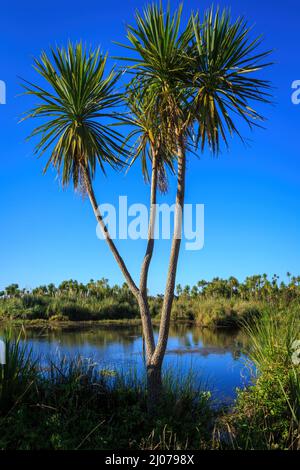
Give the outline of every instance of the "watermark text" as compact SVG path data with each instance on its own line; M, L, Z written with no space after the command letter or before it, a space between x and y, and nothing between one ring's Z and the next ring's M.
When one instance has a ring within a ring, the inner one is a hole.
M151 209L155 215L155 224L153 224L152 231L149 232L149 211L146 205L139 203L128 205L127 196L119 196L118 207L108 203L100 205L98 209L103 221L109 232L111 239L116 240L116 239L123 240L129 239L134 240L147 240L150 232L150 238L155 239L170 240L175 233L175 238L179 239L184 238L185 242L185 249L188 251L194 251L201 250L204 245L204 204L185 204L182 211L181 206L175 204L171 205L165 203L153 205ZM102 240L106 238L99 223L96 230L97 237Z
M6 85L4 81L0 80L0 105L2 105L6 104Z

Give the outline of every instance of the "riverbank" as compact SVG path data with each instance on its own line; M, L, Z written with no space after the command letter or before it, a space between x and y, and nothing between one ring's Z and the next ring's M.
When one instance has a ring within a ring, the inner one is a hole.
M141 326L142 322L140 318L132 319L102 320L91 320L83 321L40 319L30 320L24 319L0 318L0 325L3 329L11 327L23 327L33 329L47 329L78 330L92 328L113 326L114 327ZM180 320L172 318L170 322L171 325L181 325L198 327L203 329L222 330L239 330L242 325L204 325L193 320L184 319ZM160 319L155 317L152 321L153 326L159 327L160 323Z
M257 372L253 375L253 384L244 390L239 390L233 409L218 420L218 433L233 449L300 450L300 325L299 306L296 311L286 311L285 315L280 318L271 311L258 321L251 325L246 326L246 332L249 339L250 349L249 356Z
M4 327L15 326L24 326L27 328L35 328L39 329L43 328L52 329L71 329L81 329L100 326L98 327L109 326L138 326L142 324L140 318L134 319L101 320L72 321L70 320L36 319L31 320L27 319L1 318L0 321L0 325ZM160 320L153 320L153 325L158 325Z
M141 324L116 323L112 324L85 324L81 327L76 323L62 327L58 324L54 326L31 327L26 322L22 324L0 323L0 339L8 333L16 337L21 333L22 341L26 342L33 354L46 362L50 359L54 361L61 356L71 359L78 357L92 358L98 368L109 368L124 374L131 372L141 379L145 370L142 328ZM164 363L164 372L180 373L182 378L190 375L191 370L195 371L196 388L199 382L209 383L215 401L224 401L228 403L234 400L236 387L242 387L245 383L247 375L243 373L247 356L247 342L245 336L241 330L228 328L203 328L190 323L173 321L170 325L169 340ZM154 335L157 340L159 325L154 324Z

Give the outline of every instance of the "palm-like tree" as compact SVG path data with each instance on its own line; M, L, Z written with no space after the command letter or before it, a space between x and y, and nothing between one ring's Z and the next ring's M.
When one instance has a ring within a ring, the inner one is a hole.
M212 9L207 12L203 21L199 20L199 15L192 15L184 31L180 33L181 7L172 15L169 7L165 13L161 4L149 6L142 14L136 13L136 26L128 28L127 37L131 44L127 47L136 53L136 58L129 58L133 63L132 68L137 73L139 86L144 92L152 90L150 101L159 121L165 148L177 158L177 189L174 231L158 339L154 352L148 364L149 387L154 400L159 395L161 386L161 368L167 344L182 230L182 218L185 190L186 156L190 144L204 149L206 142L214 153L218 152L222 141L228 144L228 135L238 134L242 138L236 117L242 118L252 128L263 117L249 105L252 101L269 102L268 88L270 83L258 78L253 74L268 65L261 61L269 54L265 52L257 52L260 40L249 40L249 30L243 20L231 21L229 12L225 10L221 13Z
M110 235L101 215L93 188L93 181L97 163L103 171L106 163L116 169L123 165L121 158L126 155L127 148L122 137L112 125L107 124L107 120L124 122L115 109L123 100L123 95L115 91L115 86L120 76L112 70L105 79L104 75L107 56L102 55L99 50L87 52L80 43L76 45L69 44L68 49L53 49L51 59L44 52L39 60L35 60L35 68L48 84L49 90L28 82L25 85L26 93L39 98L40 103L27 113L25 118L45 118L45 122L34 130L30 137L40 136L40 140L36 147L36 152L39 156L50 150L50 157L44 171L51 165L62 175L62 182L65 186L72 181L75 188L88 195L96 218L108 244L121 270L132 293L135 297L140 309L148 361L154 352L154 337L147 297L147 276L153 249L153 241L150 235L142 270L140 289L135 283L126 265ZM152 158L158 171L153 171L152 198L156 198L156 174L162 171L163 166L159 154L159 146L151 143L151 138L148 143L153 151ZM136 110L135 125L141 127L142 122L137 120L142 114ZM151 217L149 232L154 224L154 216ZM145 139L143 145L148 145ZM140 149L136 149L138 155Z
M189 49L193 36L192 24L190 20L187 27L180 35L181 7L172 15L169 8L164 14L162 6L153 5L145 9L143 15L136 13L136 26L128 28L127 37L132 45L126 47L137 53L136 59L130 58L133 63L132 68L136 73L138 87L142 90L142 94L150 93L149 100L151 108L155 110L156 119L159 123L160 136L167 153L176 157L178 166L178 187L177 191L174 236L171 252L169 272L163 305L158 344L151 348L151 353L147 358L147 371L150 408L157 402L161 387L161 368L168 337L170 317L166 311L170 306L170 312L174 293L175 281L180 242L181 226L181 216L184 198L185 151L184 138L182 131L185 127L188 97L187 88L182 86L189 71ZM174 275L170 275L171 269Z
M181 238L185 189L186 155L191 148L204 148L207 142L213 152L218 152L221 141L228 143L228 135L240 133L236 117L242 118L251 128L263 117L250 106L252 101L268 102L268 83L258 78L254 73L266 66L261 60L268 54L256 52L259 40L250 41L248 29L242 19L232 23L229 13L210 10L201 23L198 15L192 15L185 29L181 32L181 8L172 15L169 9L164 13L162 5L147 7L143 14L136 13L136 27L129 27L127 37L130 43L128 47L136 53L136 58L130 58L135 76L125 94L130 114L122 119L135 127L129 140L138 134L138 144L134 146L134 160L140 156L143 163L144 175L147 179L147 157L151 162L151 209L155 206L158 175L165 175L166 167L173 168L174 158L177 163L177 189L174 231L170 255L169 267L162 309L158 341L155 345L147 297L147 277L154 246L153 235L155 220L155 211L151 211L148 242L141 272L140 287L136 285L110 236L99 211L93 188L93 181L97 163L104 172L106 163L117 169L126 150L120 134L105 122L120 117L114 110L123 97L114 90L119 76L113 71L104 79L106 59L99 51L85 51L80 44L52 51L51 59L44 53L35 63L36 70L49 83L49 91L27 82L26 92L39 98L40 102L26 117L45 119L45 123L35 129L32 135L41 137L36 149L38 155L50 150L50 158L45 169L52 165L61 173L63 185L72 181L75 189L79 188L88 195L96 217L105 235L106 240L123 273L129 287L139 304L146 347L149 406L153 411L161 392L161 368L167 344Z

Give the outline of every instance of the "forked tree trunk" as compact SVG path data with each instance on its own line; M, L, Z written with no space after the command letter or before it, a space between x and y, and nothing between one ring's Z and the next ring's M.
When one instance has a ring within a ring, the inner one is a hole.
M145 342L147 374L148 408L149 413L153 415L156 413L162 394L162 365L167 345L169 332L171 311L173 301L178 259L181 241L182 231L182 221L184 200L185 184L185 166L186 164L183 140L180 137L178 148L178 170L176 204L175 212L174 229L169 265L167 281L162 309L158 341L155 347L153 328L148 302L147 289L148 272L153 253L154 245L154 236L156 213L157 177L158 170L157 165L157 153L152 149L153 160L152 165L151 190L150 203L150 215L148 233L148 240L146 252L142 265L140 279L140 284L138 288L131 276L109 233L107 226L105 224L96 200L89 173L84 171L86 190L90 200L96 219L100 226L105 237L106 241L116 260L131 291L135 297L138 303L142 322L143 333Z
M152 168L151 181L150 204L150 213L148 231L148 241L146 251L142 265L140 277L140 296L142 297L143 305L147 305L149 319L151 319L148 301L147 288L148 274L151 261L153 255L155 236L156 207L157 197L158 162L158 154L154 147L152 147ZM155 414L160 397L162 385L161 369L152 366L152 357L155 349L153 348L152 354L146 358L147 388L148 395L147 396L147 401L148 411L151 415Z
M162 365L166 350L168 340L172 305L173 303L177 269L182 233L182 223L185 187L185 176L186 162L183 141L179 138L178 157L178 170L177 189L174 228L169 264L167 280L161 316L158 341L155 350L148 368L148 390L149 396L152 401L149 405L151 411L159 404L159 399L162 393L162 380L161 375Z

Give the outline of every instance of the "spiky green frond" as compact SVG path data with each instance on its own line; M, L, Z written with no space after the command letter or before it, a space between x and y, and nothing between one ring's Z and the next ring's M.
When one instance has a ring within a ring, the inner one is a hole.
M147 7L142 14L136 12L136 27L128 26L127 37L130 43L127 47L136 53L136 58L132 57L128 59L133 63L130 69L138 75L142 90L152 90L152 95L150 100L151 106L155 107L160 116L165 138L169 138L169 145L174 139L174 126L178 127L184 123L184 101L187 93L182 86L189 69L189 59L187 55L188 48L193 36L192 22L189 21L187 27L181 32L181 21L182 5L173 13L171 13L170 5L165 12L160 2L159 6L154 4Z
M263 116L252 107L251 102L257 102L266 103L270 101L269 82L258 78L256 73L271 64L264 62L270 52L260 52L258 48L262 38L250 39L250 29L242 18L232 22L230 12L226 9L222 11L211 8L207 11L203 22L200 21L198 16L193 16L194 44L191 50L192 54L191 71L193 94L193 103L191 115L199 125L198 140L203 148L207 141L214 152L219 150L221 139L227 144L229 135L237 134L241 137L235 117L239 116L251 127L259 125L259 121L263 121Z
M42 76L46 83L44 88L32 83L24 81L25 94L38 98L38 104L26 113L24 119L30 118L42 118L43 123L34 129L30 137L40 136L35 149L36 154L41 155L50 150L50 157L45 168L45 172L52 164L61 175L63 185L67 184L72 180L75 188L81 183L84 171L88 171L90 176L94 177L97 161L104 172L104 164L107 163L115 167L122 165L121 158L124 153L121 135L107 124L107 120L115 118L116 114L112 111L121 101L121 94L114 89L120 75L112 70L106 77L104 76L107 56L101 54L100 50L88 50L79 43L74 45L70 43L67 48L53 48L49 57L44 51L40 58L34 60L34 67L38 74Z
M171 15L169 6L165 12L161 4L148 6L142 14L136 13L136 26L128 28L127 36L131 45L127 47L137 53L137 57L129 59L133 61L132 70L136 70L140 80L140 85L143 90L153 89L152 104L159 113L165 140L169 145L176 140L176 133L180 132L186 137L185 142L191 147L200 145L202 150L207 142L214 153L218 152L222 140L228 146L228 135L238 134L242 139L240 124L242 119L251 127L260 125L263 117L253 106L253 102L266 103L270 101L269 83L259 77L259 72L269 65L265 60L269 53L260 51L261 38L251 39L250 29L242 18L232 22L229 10L209 9L201 21L198 13L191 16L185 29L181 33L181 7Z
M137 52L140 57L136 59L136 63L133 67L138 71L147 72L150 78L155 77L161 82L170 81L170 77L178 78L181 73L185 73L186 66L183 60L186 48L192 37L192 29L190 24L181 35L180 30L182 5L172 14L168 5L166 12L163 9L162 4L158 5L153 4L145 8L142 16L138 11L136 14L136 27L128 26L127 37L132 45L131 49Z
M160 115L156 107L155 100L153 103L153 91L150 87L144 90L140 87L139 77L135 77L127 87L126 92L126 101L128 108L128 113L123 116L123 122L132 126L132 130L127 137L127 142L133 141L130 154L131 161L130 166L139 158L141 161L143 174L146 181L149 181L148 162L152 160L155 154L158 165L158 175L159 187L162 192L165 192L167 187L167 168L174 173L174 155L165 144L165 138L163 134L163 127L161 123Z

